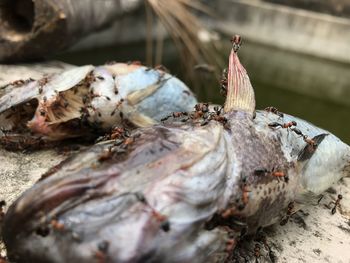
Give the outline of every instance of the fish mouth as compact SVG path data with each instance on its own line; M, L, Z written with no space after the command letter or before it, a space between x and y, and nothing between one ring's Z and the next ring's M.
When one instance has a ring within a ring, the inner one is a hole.
M80 137L88 124L86 120L88 113L87 105L90 101L91 96L87 96L89 92L87 87L82 85L69 90L60 92L53 96L49 99L45 98L35 98L23 103L14 106L0 114L0 119L2 135L2 140L7 145L25 140L27 141L42 139L49 141L55 141L69 138Z
M44 99L39 102L32 119L26 125L29 130L35 133L43 135L52 140L59 140L65 138L70 138L80 136L83 127L86 123L85 118L88 114L87 108L88 104L91 100L91 96L88 96L89 92L87 85L78 85L72 89L58 93L49 100Z

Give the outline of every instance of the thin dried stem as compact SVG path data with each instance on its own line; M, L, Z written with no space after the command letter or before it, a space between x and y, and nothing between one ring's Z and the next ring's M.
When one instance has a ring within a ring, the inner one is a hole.
M146 28L147 32L146 37L146 63L148 66L152 66L153 60L153 43L152 45L153 39L153 17L152 10L148 4L145 5L146 13Z
M199 32L209 32L202 24L198 17L192 12L195 11L208 14L212 13L209 8L202 4L197 0L146 0L149 5L157 16L160 21L169 33L179 51L181 60L182 60L187 73L192 75L194 65L199 64L204 62L212 65L218 69L219 67L223 65L221 57L219 56L213 43L203 43L199 36Z

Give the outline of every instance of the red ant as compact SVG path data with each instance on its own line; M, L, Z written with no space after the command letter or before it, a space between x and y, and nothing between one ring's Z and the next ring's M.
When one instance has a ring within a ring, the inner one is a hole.
M248 190L247 182L247 178L245 177L244 176L241 180L241 184L242 198L243 205L238 207L240 209L238 210L243 210L246 205L248 204L249 198L249 192L251 192L252 191Z
M256 259L256 262L258 262L258 258L262 257L261 256L260 251L260 246L257 244L255 244L254 251L254 255Z
M274 107L270 106L271 107L266 107L264 110L268 112L274 113L275 114L282 118L284 117L284 114L278 111L278 109Z
M304 135L303 138L306 143L314 148L315 146L316 148L317 144L313 139L308 138L308 136Z
M50 223L52 227L52 228L58 231L60 231L64 230L65 227L63 223L62 223L57 220L53 219L53 221L52 219Z
M139 201L147 206L151 209L152 216L159 222L160 222L160 228L165 232L171 231L170 230L170 223L165 215L163 215L154 209L147 201L145 197L142 193L136 192L138 193L134 193L136 197Z
M289 221L290 217L293 213L294 206L294 202L292 202L288 204L287 212L286 217L281 220L280 224L281 226L286 224Z
M271 175L276 177L281 178L283 177L286 183L289 181L289 178L284 172L280 171L275 171L271 173Z
M292 122L289 122L282 124L275 122L270 123L267 125L271 128L279 128L277 127L286 128L291 128L293 126L297 126L297 123L294 121L290 121Z
M241 45L242 41L242 39L240 35L234 35L231 39L231 44L232 42L234 52L236 53L239 49Z
M298 135L304 137L303 133L298 129L294 127L295 128L292 128L290 129Z
M273 168L272 171L268 171L268 170L264 168L262 169L258 169L254 170L254 175L259 176L263 176L269 174L275 177L280 178L284 178L285 182L287 183L289 181L289 177L282 171L275 171Z
M109 247L109 242L107 241L103 241L98 244L98 249L95 253L95 258L99 260L98 261L99 263L103 263L106 262L107 254Z

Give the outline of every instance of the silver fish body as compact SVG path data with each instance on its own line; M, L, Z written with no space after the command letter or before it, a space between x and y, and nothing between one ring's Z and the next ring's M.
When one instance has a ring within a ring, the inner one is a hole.
M196 99L186 85L176 78L165 72L133 64L116 63L97 67L91 65L73 68L59 74L54 74L38 80L29 80L2 88L0 102L0 128L6 132L1 138L4 145L12 139L20 136L24 139L34 137L46 141L55 141L70 138L87 136L105 132L117 125L121 125L124 120L137 127L152 125L173 112L190 111L196 103Z
M218 262L224 261L232 251L227 247L243 233L253 233L259 228L281 221L285 215L287 206L292 202L308 204L310 196L316 197L341 177L350 175L350 147L328 132L292 116L284 115L283 119L272 113L258 111L255 120L242 111L234 111L225 115L228 121L225 125L213 120L203 127L198 120L190 120L186 123L171 121L167 124L137 130L132 133L133 142L126 147L114 141L103 142L71 158L53 169L40 181L20 197L10 208L6 215L3 227L3 235L10 259L16 262ZM288 128L272 129L268 124L272 122L283 123L296 120L298 129L312 138L323 135L314 153L304 155L309 151L303 139ZM274 171L283 171L289 180L273 176L270 172L262 174L255 171L263 169ZM112 152L111 157L100 159L106 152Z

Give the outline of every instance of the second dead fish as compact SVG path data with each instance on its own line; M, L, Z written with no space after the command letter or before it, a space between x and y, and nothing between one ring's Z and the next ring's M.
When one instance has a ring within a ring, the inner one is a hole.
M55 141L70 138L102 134L117 125L121 124L124 120L137 127L151 126L164 117L175 111L190 111L197 102L193 94L184 83L167 73L160 70L151 69L138 65L117 63L98 67L86 66L74 68L59 74L54 74L38 80L18 81L2 88L2 95L0 99L0 127L3 132L1 139L2 144L6 146L20 144L34 144L38 141Z

